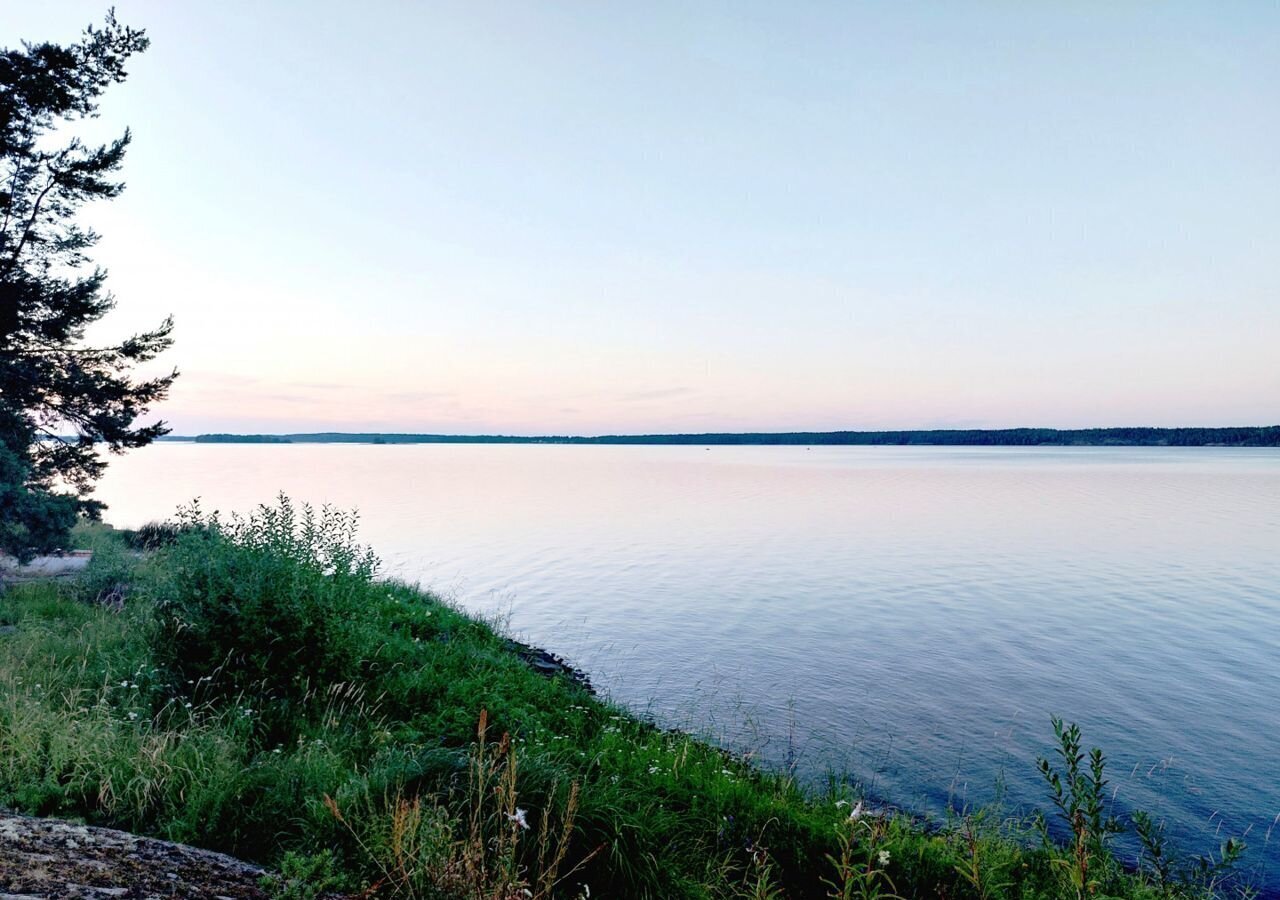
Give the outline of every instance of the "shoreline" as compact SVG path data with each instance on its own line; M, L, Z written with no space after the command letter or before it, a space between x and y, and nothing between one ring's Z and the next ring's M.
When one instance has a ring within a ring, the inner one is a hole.
M1225 427L1118 427L1071 429L1038 428L860 431L726 432L585 436L581 435L425 434L385 432L332 432L257 434L213 433L162 437L160 441L229 444L336 443L382 445L421 444L525 444L749 446L952 446L1074 447L1280 447L1280 425Z
M573 899L588 884L594 896L739 897L753 878L793 897L826 897L824 878L851 879L908 896L945 890L949 896L970 897L963 866L978 865L983 883L1019 885L1017 897L1054 896L1070 853L1059 844L1041 844L1030 819L988 821L972 810L941 822L876 808L840 782L815 791L707 740L661 728L591 691L589 676L552 652L506 637L466 613L408 585L367 579L357 547L283 542L285 533L304 534L308 513L281 503L234 536L213 530L189 531L141 561L130 554L118 534L94 533L95 560L78 582L27 582L0 599L0 623L15 629L0 637L0 687L27 725L10 733L0 718L0 805L70 812L86 821L140 833L161 832L265 866L289 870L288 853L303 853L353 892L372 884L386 865L376 842L409 802L426 804L449 838L417 861L414 876L444 885L456 870L430 861L507 843L526 868L509 871L510 884L536 885L538 860L515 844L525 826L563 835L565 868L576 867L563 896ZM1115 897L1148 898L1152 870L1128 868L1106 850L1100 838L1091 862ZM121 609L94 604L97 581L118 581L124 572L131 587ZM103 795L99 779L127 776L121 783L151 785L137 795ZM1189 881L1172 896L1199 899L1226 895ZM50 785L50 799L32 805L32 783ZM297 627L297 637L273 643L261 639L263 625L282 637ZM237 620L228 620L218 596L236 597ZM497 794L468 786L477 778L492 785ZM68 708L61 696L85 697Z

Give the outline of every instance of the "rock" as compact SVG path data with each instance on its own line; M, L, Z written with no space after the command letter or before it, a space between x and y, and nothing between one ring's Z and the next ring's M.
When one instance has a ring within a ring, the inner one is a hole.
M505 641L505 648L517 654L533 671L548 677L563 676L580 686L590 694L595 694L595 690L586 674L568 663L560 657L545 650L514 640L509 639Z
M92 556L91 551L73 551L67 554L40 556L25 564L20 565L13 557L0 556L0 579L10 582L17 582L56 578L65 578L74 577L86 568Z
M258 885L264 870L225 855L109 829L85 826L59 820L31 818L0 812L0 900L107 900L111 898L138 900L223 897L227 900L266 900L268 894Z

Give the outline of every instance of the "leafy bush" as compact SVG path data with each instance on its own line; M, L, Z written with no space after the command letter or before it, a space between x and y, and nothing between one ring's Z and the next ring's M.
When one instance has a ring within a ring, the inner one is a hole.
M216 513L205 516L196 505L180 511L178 539L163 555L156 592L158 621L154 643L154 655L176 684L201 684L202 697L249 697L270 723L284 723L313 687L343 682L355 674L359 660L349 652L348 631L352 619L358 617L378 562L374 554L354 541L358 516L326 507L318 513L308 505L298 509L282 495L275 506L261 506L249 516L222 520Z
M1047 758L1038 759L1038 767L1049 788L1051 801L1070 832L1070 858L1060 861L1076 897L1094 894L1102 884L1118 873L1107 847L1107 837L1122 830L1120 822L1105 813L1105 758L1100 748L1093 748L1088 756L1088 769L1084 768L1085 755L1082 749L1081 731L1076 723L1066 724L1055 716L1051 721L1058 744L1056 752L1062 762L1062 773L1058 772Z

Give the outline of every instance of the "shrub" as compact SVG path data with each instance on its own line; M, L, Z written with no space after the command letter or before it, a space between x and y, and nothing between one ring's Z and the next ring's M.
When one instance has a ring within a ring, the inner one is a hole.
M134 550L141 551L154 551L173 545L184 532L184 527L177 522L149 522L136 529L122 531L121 533L127 546Z
M175 684L199 685L203 698L253 697L246 705L262 713L267 724L286 722L313 687L348 681L359 661L350 651L347 628L360 613L378 562L371 552L355 543L356 515L325 507L318 513L308 505L298 509L282 495L275 506L261 506L250 516L223 521L216 513L206 516L195 505L180 511L178 539L159 558L154 653Z

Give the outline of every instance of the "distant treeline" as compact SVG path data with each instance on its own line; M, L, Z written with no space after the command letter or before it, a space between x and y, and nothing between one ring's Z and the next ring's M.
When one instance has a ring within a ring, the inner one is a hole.
M1192 428L1106 428L1065 430L1042 428L943 430L672 434L650 435L556 436L456 435L384 433L326 433L267 435L205 434L190 438L170 438L205 443L363 443L367 444L480 443L525 444L536 443L583 444L740 445L920 445L1003 446L1201 446L1280 447L1280 426L1260 427Z
M292 443L293 439L289 436L258 434L231 434L218 433L197 435L193 438L177 437L173 436L164 438L162 440L191 440L202 443L235 443L258 444L281 444ZM358 440L360 436L353 436L353 440ZM303 439L307 436L298 436Z

